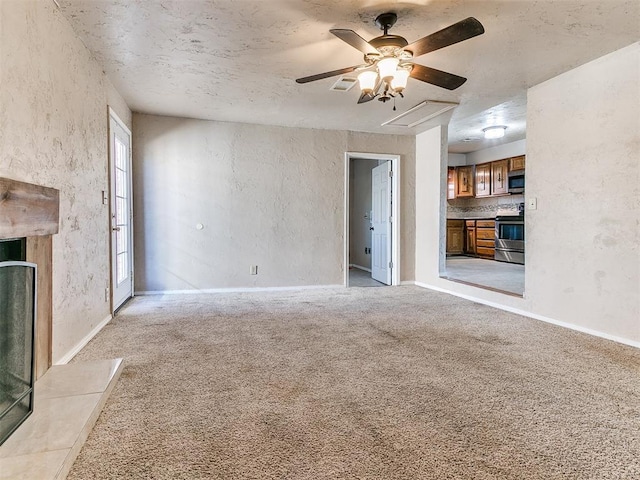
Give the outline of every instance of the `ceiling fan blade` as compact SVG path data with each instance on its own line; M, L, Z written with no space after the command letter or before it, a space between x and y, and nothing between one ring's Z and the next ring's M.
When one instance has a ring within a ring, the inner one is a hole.
M357 104L360 104L368 102L374 99L376 95L373 93L362 93L359 98Z
M301 78L295 80L297 83L302 84L318 80L335 76L343 74L352 72L361 67L361 64L356 66L348 67L341 69L322 73Z
M405 47L404 50L412 51L413 58L459 42L475 37L484 33L484 27L478 20L473 17L469 17L465 19L441 30L420 39Z
M374 92L368 93L361 93L361 94L358 100L357 104L360 104L368 102L374 99L375 99L378 94L378 92L382 83L380 79L379 78L373 91Z
M379 54L379 51L371 45L354 31L347 29L331 29L330 32L348 44L365 54Z
M417 64L414 64L410 74L411 77L421 81L435 85L449 90L453 90L459 87L466 82L466 78L453 74Z

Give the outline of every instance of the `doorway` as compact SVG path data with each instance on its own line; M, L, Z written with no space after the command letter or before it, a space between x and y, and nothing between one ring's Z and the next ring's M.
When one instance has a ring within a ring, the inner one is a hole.
M109 153L110 175L110 217L111 239L111 292L112 312L116 311L127 300L133 296L132 209L131 147L131 132L117 116L113 110L109 109Z
M345 222L344 281L346 286L380 286L400 284L399 260L400 256L399 218L400 174L399 155L360 153L348 152L345 156Z

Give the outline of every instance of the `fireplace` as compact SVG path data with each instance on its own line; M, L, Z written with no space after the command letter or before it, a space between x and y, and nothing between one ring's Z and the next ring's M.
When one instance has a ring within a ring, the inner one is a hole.
M0 242L0 305L0 446L33 411L33 390L35 378L35 362L34 349L37 287L36 289L36 265L24 261L25 249L20 247L21 241Z
M42 376L51 365L52 291L52 236L58 232L59 214L59 192L55 189L4 178L0 178L0 445L33 411L33 388L35 380Z

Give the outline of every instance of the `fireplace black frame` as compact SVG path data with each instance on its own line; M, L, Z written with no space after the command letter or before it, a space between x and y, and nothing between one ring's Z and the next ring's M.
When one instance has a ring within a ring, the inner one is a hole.
M12 372L0 372L0 381L4 382L3 375L12 375L25 383L26 388L10 399L14 401L10 405L3 407L0 413L0 445L2 445L15 431L33 412L34 405L35 361L36 324L37 312L37 265L26 261L4 261L0 263L0 268L19 267L29 268L32 272L30 281L31 285L31 325L30 335L25 335L23 341L30 344L29 360L28 379L24 379ZM18 412L17 417L11 418L21 407L25 413ZM0 385L0 388L8 388L8 386ZM6 368L3 364L0 368ZM25 323L30 320L25 319ZM28 407L24 407L28 402Z

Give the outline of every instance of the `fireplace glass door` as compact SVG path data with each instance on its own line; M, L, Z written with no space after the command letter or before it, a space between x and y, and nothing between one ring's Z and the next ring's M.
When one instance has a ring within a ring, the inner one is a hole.
M31 413L33 409L35 305L36 291L36 265L20 261L0 262L0 445L4 442L13 432Z

